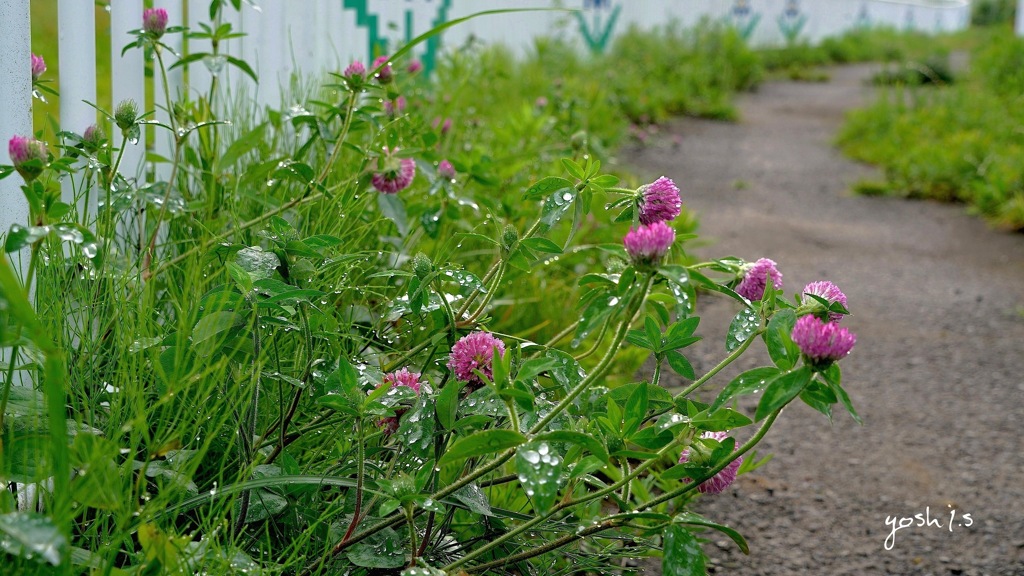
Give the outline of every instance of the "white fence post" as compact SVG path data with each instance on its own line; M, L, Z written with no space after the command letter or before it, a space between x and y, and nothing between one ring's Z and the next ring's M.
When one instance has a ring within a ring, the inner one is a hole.
M119 102L131 98L137 103L139 112L145 111L144 56L142 49L130 48L122 57L121 52L124 46L134 39L127 32L142 27L143 5L142 0L111 0L111 17L112 101L115 111ZM137 177L143 174L143 161L145 154L145 131L143 130L137 143L127 142L119 171L128 178ZM113 143L120 144L121 140L120 132L115 126L110 137Z
M32 109L30 59L31 41L29 0L0 0L0 36L4 43L4 51L0 60L0 146L0 163L11 164L8 153L8 141L15 135L28 136L32 135ZM29 214L28 205L20 188L22 180L16 173L0 181L0 236L5 237L12 224L27 224ZM21 268L18 254L11 254L11 261L17 270Z
M1017 36L1024 36L1024 0L1018 0L1016 12L1015 31Z
M61 129L82 135L90 125L95 124L96 110L84 102L96 103L96 73L95 6L91 3L78 0L60 0L58 6L58 45L60 65L60 91L59 112ZM62 197L64 202L74 205L74 185L81 184L66 177L62 187ZM87 222L90 215L95 214L96 196L91 194L88 206L78 206L81 216L79 221Z

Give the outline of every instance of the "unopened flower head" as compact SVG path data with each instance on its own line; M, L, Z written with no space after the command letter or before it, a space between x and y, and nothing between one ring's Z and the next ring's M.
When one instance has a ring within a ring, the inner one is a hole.
M387 115L393 117L404 113L407 103L405 96L399 96L392 101L385 101L384 108Z
M44 164L48 158L47 150L44 143L31 137L14 136L9 141L9 157L16 171L24 178L26 182L30 182L40 175ZM39 161L38 163L32 161Z
M365 78L366 69L363 63L358 60L354 60L343 72L344 77L361 79Z
M380 192L386 194L394 194L408 187L414 179L416 171L415 161L410 158L400 158L396 156L397 147L393 152L384 147L384 152L379 161L379 170L372 175L372 185Z
M389 63L389 56L381 56L374 60L371 69L378 69L375 77L380 84L385 85L393 81L393 71L391 66Z
M674 220L681 212L681 205L680 191L671 179L665 177L661 177L654 182L641 186L637 191L637 205L640 223L647 225L661 221Z
M452 125L452 119L447 117L442 120L440 117L437 117L433 120L432 125L435 129L439 129L442 136L446 135L450 132Z
M847 356L853 348L856 342L856 335L834 322L826 322L811 314L800 317L797 321L791 334L792 341L798 346L807 362L814 367L823 368Z
M422 385L420 381L421 373L410 372L406 367L398 371L385 374L381 387L396 388L402 386L410 387L418 396ZM395 416L385 417L378 421L378 426L384 429L385 434L389 435L397 432L399 425L399 420L402 415L407 412L408 408L402 407L398 407L395 411Z
M143 15L143 30L155 38L159 38L163 36L166 30L169 18L166 10L162 8L153 8L144 10Z
M407 68L408 73L415 74L423 70L423 65L421 61L417 59L413 59L409 64Z
M741 456L731 462L723 469L712 477L701 483L696 489L702 493L719 494L725 491L735 480L738 470L744 458ZM727 432L720 431L718 432L706 432L700 437L708 439L713 439L719 442L724 441L728 436ZM686 448L681 454L679 462L684 463L689 460L690 449ZM690 482L691 478L685 478L683 482Z
M86 128L83 134L83 142L88 146L95 148L99 147L106 138L106 135L102 127L94 124Z
M47 68L45 61L43 57L32 53L30 57L31 61L31 71L32 81L34 82L38 81Z
M623 241L627 252L631 260L635 265L643 267L658 265L676 239L674 230L662 221L659 221L649 225L641 225L627 233Z
M439 177L450 180L455 178L456 174L455 169L449 160L445 159L440 161L437 168L437 173Z
M744 276L736 288L736 292L742 296L752 301L762 300L769 278L776 290L782 289L782 274L778 271L776 262L766 258L762 258L745 266Z
M802 294L812 294L822 298L830 303L839 302L845 307L847 306L847 298L840 288L830 281L816 281L805 286ZM843 318L843 314L835 312L829 312L829 320L832 322L838 322ZM802 299L804 304L813 304L814 300L805 296Z
M447 365L457 379L467 383L467 388L471 390L482 386L483 382L474 371L479 371L488 378L493 377L493 360L494 350L497 349L499 356L503 358L505 351L505 345L501 340L486 332L478 331L469 334L462 338L453 346Z
M138 117L138 104L132 99L127 99L120 102L116 107L114 116L117 126L123 130L128 130L134 126Z

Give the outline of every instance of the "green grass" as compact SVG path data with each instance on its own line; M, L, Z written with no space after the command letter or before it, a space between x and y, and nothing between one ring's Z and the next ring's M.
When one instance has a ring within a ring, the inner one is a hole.
M966 203L973 212L983 216L994 225L1011 230L1024 230L1024 171L1018 161L1024 142L1019 127L1024 119L1020 111L1019 98L1024 81L1019 64L1024 55L1024 43L1007 30L992 28L978 36L971 54L971 71L959 83L939 89L915 88L911 85L884 91L873 105L850 114L838 138L839 146L853 158L881 165L886 173L887 188L890 194Z

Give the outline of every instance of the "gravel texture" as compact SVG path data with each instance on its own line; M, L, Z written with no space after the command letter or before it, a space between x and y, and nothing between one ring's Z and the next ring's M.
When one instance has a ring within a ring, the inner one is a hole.
M684 205L698 213L704 246L689 248L702 257L733 255L752 261L763 256L778 261L788 296L813 280L830 279L846 292L853 315L843 321L859 338L852 355L843 361L844 383L865 423L860 427L839 407L832 422L802 403L788 408L759 447L760 454L774 453L771 463L741 478L724 494L699 499L694 511L738 529L749 540L750 557L715 532L704 546L712 574L749 575L829 574L966 575L1024 575L1024 236L993 230L959 206L889 198L857 197L849 189L859 179L881 177L874 169L846 160L831 144L846 110L864 104L872 95L864 83L873 68L854 66L834 69L828 83L770 82L740 100L742 121L734 124L683 118L667 126L669 135L647 146L623 151L620 160L649 180L666 174L683 190ZM699 307L705 340L688 351L699 374L724 357L724 335L736 304L721 298L703 295ZM886 517L913 517L927 512L934 524L898 530L891 551L884 547L891 530ZM740 370L768 363L762 348L714 380L719 388ZM752 416L757 397L747 399L739 405ZM645 574L659 574L654 562Z

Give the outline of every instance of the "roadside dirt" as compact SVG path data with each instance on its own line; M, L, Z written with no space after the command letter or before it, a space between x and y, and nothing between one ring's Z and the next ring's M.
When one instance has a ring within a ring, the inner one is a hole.
M704 547L712 574L749 575L1024 575L1024 237L992 230L959 206L852 195L850 185L861 178L880 178L874 169L848 161L831 144L846 111L867 102L871 95L863 82L873 70L868 65L833 69L828 83L770 82L740 100L742 121L734 124L683 118L667 126L665 138L620 153L620 162L648 180L666 174L683 190L684 203L698 214L706 246L690 248L700 256L770 257L779 263L787 296L811 281L829 278L846 292L853 315L843 322L859 336L856 349L843 363L845 385L865 423L859 427L840 407L832 422L802 403L788 408L760 446L759 454L775 454L771 463L739 479L727 493L698 500L694 511L738 529L748 540L752 554L745 556L726 538L712 535ZM724 356L724 334L736 305L721 298L704 297L699 304L704 341L689 351L697 372L708 369ZM884 548L892 529L886 520L927 514L932 525L899 529L891 550ZM767 363L766 354L753 354L715 380L719 388L739 371ZM757 397L740 404L752 416ZM717 387L702 395L712 399Z

